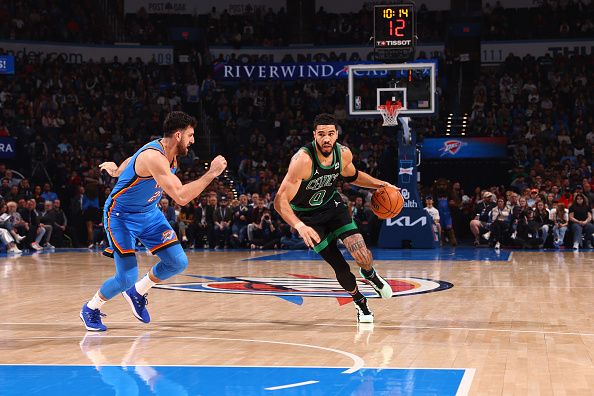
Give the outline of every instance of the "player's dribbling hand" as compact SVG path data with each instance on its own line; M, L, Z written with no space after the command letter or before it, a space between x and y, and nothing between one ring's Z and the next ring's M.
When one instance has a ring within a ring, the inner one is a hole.
M320 238L316 231L312 228L308 226L304 225L301 226L297 228L296 228L300 235L303 239L306 245L310 248L312 248L320 242Z
M380 188L383 187L389 187L387 186L395 188L398 191L400 191L400 188L390 183L386 182L384 182L380 187Z
M223 156L219 155L218 156L214 158L211 162L210 167L210 171L212 171L215 175L216 176L220 175L225 169L227 166L227 162L226 160Z
M104 162L99 165L100 170L102 171L106 171L109 175L113 177L117 177L117 172L118 166L113 162Z

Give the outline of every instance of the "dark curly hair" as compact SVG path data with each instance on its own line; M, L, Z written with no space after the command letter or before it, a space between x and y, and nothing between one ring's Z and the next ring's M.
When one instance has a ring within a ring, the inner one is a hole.
M317 115L314 120L313 130L315 131L318 125L333 125L337 128L338 128L338 124L336 119L333 114L326 113L322 113L318 115Z
M191 127L195 128L197 122L195 118L182 111L173 111L167 115L163 124L163 137L169 137L177 131L186 129L187 127Z

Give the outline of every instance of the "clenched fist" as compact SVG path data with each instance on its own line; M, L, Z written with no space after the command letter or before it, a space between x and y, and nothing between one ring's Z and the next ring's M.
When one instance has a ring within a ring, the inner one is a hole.
M225 169L227 166L227 162L226 160L223 156L219 155L211 161L210 168L209 170L216 176L220 175Z

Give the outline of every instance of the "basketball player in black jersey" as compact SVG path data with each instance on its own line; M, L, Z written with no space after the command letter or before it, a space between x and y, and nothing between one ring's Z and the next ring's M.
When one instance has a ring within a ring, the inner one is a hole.
M345 181L361 187L375 189L389 184L357 170L352 163L352 153L348 148L337 143L338 133L336 119L330 114L319 114L314 121L313 142L303 147L292 157L288 171L277 193L274 203L276 209L286 222L297 230L308 247L312 248L324 258L334 269L338 282L353 298L357 312L358 323L373 323L373 315L367 305L367 300L358 289L355 277L351 271L350 266L336 245L340 238L360 268L360 273L370 284L382 298L390 298L392 294L391 286L373 269L373 258L337 190L338 177L342 176Z

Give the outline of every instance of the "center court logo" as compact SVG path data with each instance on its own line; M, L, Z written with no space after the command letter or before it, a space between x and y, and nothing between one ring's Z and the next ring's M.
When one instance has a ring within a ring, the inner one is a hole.
M320 278L307 275L287 274L292 277L216 277L192 275L185 275L191 277L204 279L209 281L163 284L154 287L162 289L195 292L262 295L270 295L282 298L296 304L302 304L302 297L326 297L337 298L340 304L346 304L352 301L351 297L340 285L336 279ZM446 290L454 286L451 283L444 281L412 277L404 277L400 278L385 278L392 288L394 297ZM374 289L363 280L357 279L359 289L363 295L369 298L379 298Z

